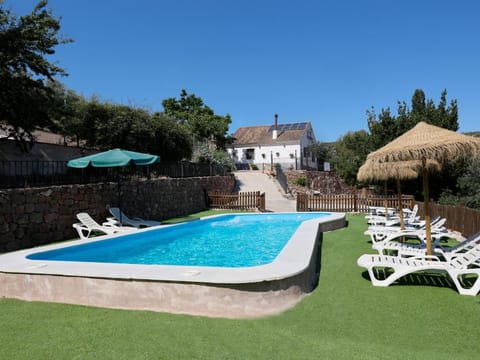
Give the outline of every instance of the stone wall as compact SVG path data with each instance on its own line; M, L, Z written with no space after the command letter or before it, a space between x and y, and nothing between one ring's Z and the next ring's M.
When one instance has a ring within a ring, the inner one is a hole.
M335 172L331 171L327 172L323 171L288 170L287 170L284 171L287 178L288 185L290 192L294 195L299 192L304 193L336 194L352 193L353 189L345 184ZM294 184L294 180L301 175L305 175L307 182L307 186L305 187Z
M118 191L118 183L103 183L99 184L56 186L41 188L13 189L0 191L0 252L10 251L79 237L71 225L76 221L75 215L79 212L88 212L97 222L102 223L108 215L106 205L119 206ZM206 177L175 179L170 178L122 182L120 188L121 207L127 215L160 221L168 218L190 214L207 209L206 192L211 191L233 191L235 181L233 176Z

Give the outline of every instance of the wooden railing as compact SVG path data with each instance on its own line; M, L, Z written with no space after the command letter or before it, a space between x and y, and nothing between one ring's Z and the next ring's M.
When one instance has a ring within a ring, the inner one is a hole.
M248 210L253 209L257 209L260 211L265 211L265 193L261 193L259 191L255 192L248 192L228 193L224 193L216 192L208 193L208 200L210 208L225 209Z
M398 196L390 196L384 197L378 196L351 194L341 194L327 195L315 194L311 195L307 194L297 194L297 211L326 211L349 212L354 212L367 213L370 206L384 206L398 208L399 202ZM402 208L413 208L415 201L414 197L410 195L402 195Z
M398 196L391 195L387 197L378 196L350 194L330 195L319 195L297 194L297 211L330 211L367 213L369 207L374 206L398 208ZM461 233L465 236L470 236L480 231L480 210L472 209L462 206L438 205L440 204L430 203L430 212L431 216L439 216L447 219L446 227L452 229ZM402 207L412 209L415 203L419 205L418 215L424 219L424 206L423 202L415 202L414 196L406 195L402 195Z
M441 205L433 203L429 203L430 213L432 217L437 215L447 220L445 225L448 229L452 229L460 232L465 236L470 236L480 231L480 210L468 208L463 206L459 206ZM424 202L417 202L419 208L418 215L424 219Z

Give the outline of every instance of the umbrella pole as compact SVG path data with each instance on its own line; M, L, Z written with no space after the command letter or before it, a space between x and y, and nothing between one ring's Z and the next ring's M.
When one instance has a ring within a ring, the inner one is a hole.
M120 211L120 226L123 226L122 217L121 200L121 192L120 177L120 173L121 172L117 171L117 184L118 200L118 204Z
M405 226L404 225L403 206L402 201L402 196L401 191L400 180L398 176L396 180L397 182L398 199L399 209L399 213L401 230L404 230Z
M385 215L387 221L388 219L388 193L387 184L387 180L385 180L384 184L385 200L385 204L384 202L385 208Z
M424 211L425 215L426 235L426 241L427 255L430 256L432 255L431 230L430 216L429 203L429 194L428 177L428 173L426 167L426 160L424 157L422 160L422 175L423 179L424 199Z

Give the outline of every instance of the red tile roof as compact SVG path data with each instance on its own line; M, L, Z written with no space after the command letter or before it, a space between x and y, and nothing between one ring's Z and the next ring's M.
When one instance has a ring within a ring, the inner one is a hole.
M245 144L254 145L258 144L261 145L271 145L288 142L290 143L295 142L299 142L306 132L312 127L310 122L305 123L283 124L278 126L277 139L273 139L273 125L263 126L240 127L232 136L235 138L234 145L247 145ZM299 130L284 130L289 128L302 128Z

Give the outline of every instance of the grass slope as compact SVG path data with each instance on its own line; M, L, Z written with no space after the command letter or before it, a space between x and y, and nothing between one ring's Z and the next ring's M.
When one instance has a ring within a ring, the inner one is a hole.
M480 297L462 296L449 287L431 286L399 285L383 288L373 287L356 263L358 256L371 250L367 237L361 234L366 226L362 215L350 215L348 228L324 234L321 272L319 286L293 309L277 316L252 320L232 320L138 311L115 310L4 299L0 300L0 339L2 358L9 359L256 359L475 359L480 352Z

